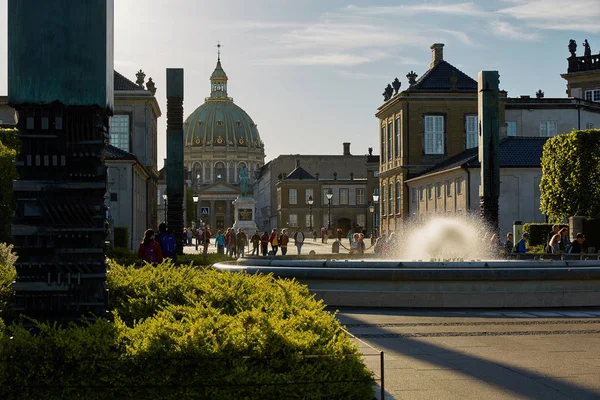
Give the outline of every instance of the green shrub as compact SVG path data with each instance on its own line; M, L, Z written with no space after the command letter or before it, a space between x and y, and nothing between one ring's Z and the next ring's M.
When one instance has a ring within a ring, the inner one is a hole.
M550 223L527 223L523 225L523 232L528 232L530 235L529 246L546 245L550 238L549 236L551 231L554 224ZM559 225L561 229L564 227L569 228L569 225ZM515 238L515 241L518 242L521 238Z
M136 253L131 250L127 247L116 247L111 250L107 250L105 254L107 258L118 264L124 265L128 266L141 263L139 258L138 258Z
M12 253L12 245L8 245L0 242L0 318L7 320L11 320L14 316L12 313L12 306L14 298L14 293L12 287L12 283L16 278L16 271L14 267L14 263L17 258L16 254Z
M272 276L236 274L184 266L176 267L168 261L156 267L127 268L111 262L108 279L114 324L101 319L90 325L62 327L39 324L37 334L16 325L0 330L0 398L73 399L123 398L134 399L162 398L251 399L312 399L333 398L356 399L372 398L372 375L363 364L357 348L345 334L333 315L325 311L323 303L315 300L306 287L294 281L276 279Z
M233 258L224 254L213 253L209 253L207 256L207 260L205 263L203 254L183 254L177 256L177 263L184 265L189 265L191 264L195 266L209 266L216 263L220 262L231 261Z
M14 163L17 154L20 150L20 140L16 135L17 131L13 129L0 128L0 242L7 242L11 240L11 222L14 211L15 203L12 187L12 180L19 178Z
M128 227L124 226L118 226L114 227L114 247L124 247L128 248L130 247L129 238L130 240Z

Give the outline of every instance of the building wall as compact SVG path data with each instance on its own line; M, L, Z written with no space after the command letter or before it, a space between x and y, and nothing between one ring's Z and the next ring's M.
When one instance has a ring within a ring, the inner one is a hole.
M585 91L588 90L600 89L600 69L590 71L561 74L562 77L567 80L567 88L566 92L568 97L584 99Z
M584 109L576 109L573 103L573 108L565 109L558 108L538 109L531 108L515 109L506 109L506 122L512 121L516 122L516 136L540 136L540 123L543 121L556 121L558 127L557 134L569 133L574 129L587 129L587 124L591 124L596 128L600 127L600 106L597 112Z

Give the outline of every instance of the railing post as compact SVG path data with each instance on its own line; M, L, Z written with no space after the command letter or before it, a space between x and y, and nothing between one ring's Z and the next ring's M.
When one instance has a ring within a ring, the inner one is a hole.
M381 400L384 400L385 398L385 394L384 375L384 353L382 350L380 353L380 365L381 387Z

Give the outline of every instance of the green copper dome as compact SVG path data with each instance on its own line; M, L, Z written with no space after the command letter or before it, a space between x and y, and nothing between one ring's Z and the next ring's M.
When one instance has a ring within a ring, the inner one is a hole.
M206 99L204 104L200 106L188 116L184 123L184 145L193 147L214 146L249 148L263 148L258 131L257 126L243 109L233 103L233 99L227 96L227 76L221 65L219 58L215 69L211 76L211 95Z

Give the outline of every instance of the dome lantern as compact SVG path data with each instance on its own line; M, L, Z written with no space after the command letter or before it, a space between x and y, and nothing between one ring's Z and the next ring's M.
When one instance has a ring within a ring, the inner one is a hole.
M228 78L226 74L221 65L220 58L220 50L221 46L219 42L216 46L218 50L218 59L216 67L212 74L210 78L211 84L211 98L222 99L227 99L227 84Z

